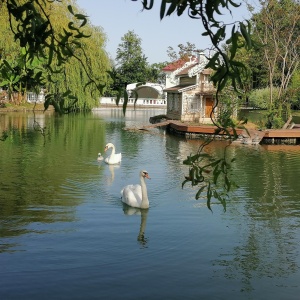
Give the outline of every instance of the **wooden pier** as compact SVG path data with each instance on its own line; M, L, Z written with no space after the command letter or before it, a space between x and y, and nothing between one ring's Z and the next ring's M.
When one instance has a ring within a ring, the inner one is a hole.
M147 130L152 128L161 127L167 126L173 121L169 120L168 120L161 122L152 124L150 125L145 125L139 128L139 130Z
M248 129L248 133L245 129L236 129L237 134L240 136L240 142L246 144L300 144L300 125L295 123L292 129L276 129L262 130ZM176 134L183 135L188 138L200 138L205 135L214 134L217 127L212 125L199 125L184 123L179 121L173 120L168 120L161 122L143 126L133 129L136 130L148 130L154 128L167 126L171 132Z

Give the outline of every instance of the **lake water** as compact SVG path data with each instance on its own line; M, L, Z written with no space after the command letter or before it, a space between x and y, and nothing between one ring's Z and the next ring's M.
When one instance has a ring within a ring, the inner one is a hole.
M0 115L0 132L7 128L9 137L0 146L0 299L219 299L299 299L300 289L300 146L260 146L238 145L230 147L229 156L236 158L233 168L233 178L239 187L230 195L226 212L215 199L212 205L213 213L208 210L205 199L194 200L196 189L186 184L182 190L181 184L187 171L181 160L198 149L200 141L169 135L163 130L154 129L149 132L123 130L147 123L150 117L165 112L157 110L128 110L124 118L120 109L104 109L87 114L59 116L36 114L35 119L31 113L9 113ZM138 183L140 169L147 170L151 178L147 183L150 208L144 211L129 209L120 202L120 190L125 184ZM112 166L97 161L97 153L101 152L105 157L104 146L111 141L123 158L120 165ZM212 154L221 155L224 148L224 141L210 144L207 150ZM32 128L40 125L44 134Z

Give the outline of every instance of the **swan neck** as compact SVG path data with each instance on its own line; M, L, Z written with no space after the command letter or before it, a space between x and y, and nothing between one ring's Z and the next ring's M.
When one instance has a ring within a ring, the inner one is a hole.
M113 146L111 147L112 149L111 155L114 155L115 153L115 147Z
M142 176L141 175L140 182L141 182L142 196L141 208L149 208L149 202L147 193L147 189L144 177Z

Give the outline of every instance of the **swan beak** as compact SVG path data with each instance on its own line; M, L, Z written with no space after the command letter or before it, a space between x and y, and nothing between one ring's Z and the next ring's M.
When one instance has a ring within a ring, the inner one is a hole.
M107 145L104 149L105 153L108 149L108 148Z
M145 177L148 179L151 179L148 174L149 173L145 173Z

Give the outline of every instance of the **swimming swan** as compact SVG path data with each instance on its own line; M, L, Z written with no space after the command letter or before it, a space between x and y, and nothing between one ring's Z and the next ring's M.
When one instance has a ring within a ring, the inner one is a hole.
M103 155L102 157L101 153L98 153L97 161L102 161L103 159Z
M122 198L122 202L132 207L142 208L145 209L145 208L149 208L149 202L147 192L147 186L146 188L145 178L151 179L150 178L147 171L143 170L139 173L140 177L140 182L141 184L132 185L128 185L124 187L121 191Z
M106 152L109 148L113 148L112 149L111 155L106 158L105 161L108 164L117 164L121 162L122 155L121 154L121 153L116 154L115 151L115 147L112 143L108 143L105 147L104 151Z

